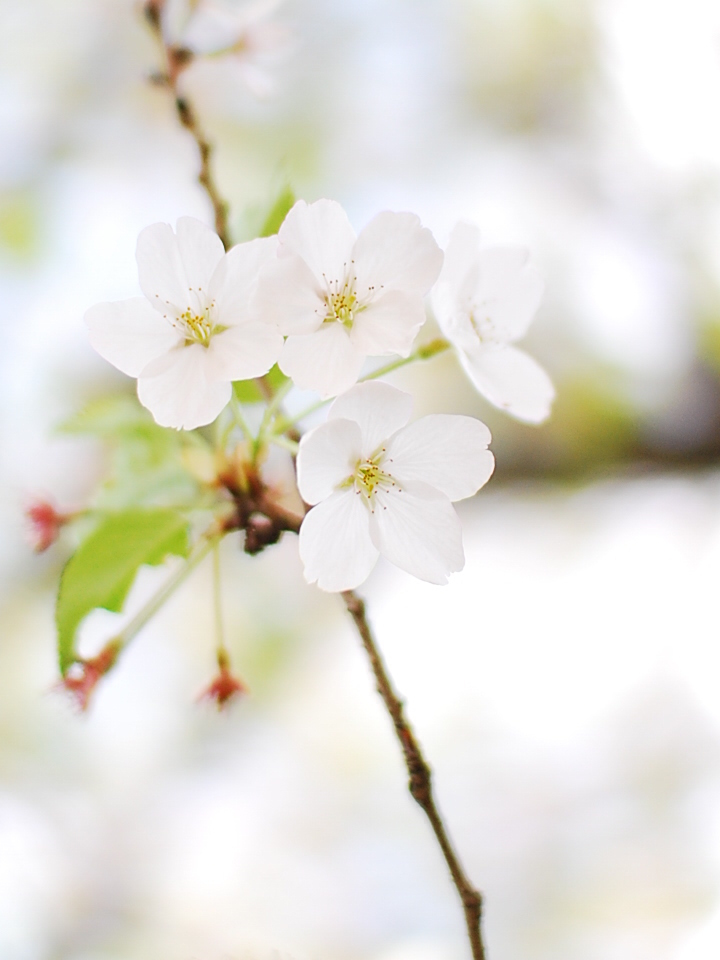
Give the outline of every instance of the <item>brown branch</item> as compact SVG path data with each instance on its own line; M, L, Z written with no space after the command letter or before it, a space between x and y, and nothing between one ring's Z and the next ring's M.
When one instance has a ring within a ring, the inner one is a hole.
M473 960L485 960L485 953L481 933L482 897L467 878L450 840L434 799L431 780L432 773L412 729L404 716L403 704L394 690L366 617L364 602L352 591L343 591L342 597L358 631L375 677L377 688L392 719L403 753L409 776L409 790L412 796L422 808L428 818L445 860L462 903Z
M211 167L212 147L200 130L195 113L187 99L178 95L177 90L173 87L176 111L180 122L189 132L195 141L200 155L201 167L198 177L198 181L205 190L213 207L215 222L215 229L226 250L232 246L228 223L228 205L219 192Z
M179 77L195 57L191 50L169 44L165 38L162 28L162 17L166 0L147 0L144 9L146 21L162 47L166 62L166 73L153 76L153 81L168 88L173 97L176 113L180 124L190 133L196 144L200 158L200 171L198 175L198 181L208 195L214 211L215 229L226 250L232 246L228 222L228 205L219 191L212 168L211 161L213 150L211 143L205 138L192 105L179 89Z
M355 623L371 664L379 692L392 719L404 756L409 775L409 791L428 817L462 903L473 960L486 960L481 934L482 897L468 880L452 845L434 799L431 781L431 772L412 730L404 716L402 703L395 693L366 619L364 603L352 590L342 594L347 608ZM201 165L198 180L207 193L214 211L216 232L227 250L231 245L228 223L228 205L219 192L211 166L212 146L203 134L192 106L179 90L178 78L195 57L192 51L166 43L162 28L162 17L166 0L146 0L144 11L146 20L162 47L167 63L166 73L153 77L154 82L167 87L171 92L180 124L191 134L198 148ZM223 479L235 502L236 516L228 522L227 529L245 529L245 551L254 554L275 543L285 531L298 533L303 518L277 505L259 478L247 477L250 482L239 487ZM256 380L267 401L271 400L274 392L269 381L264 377ZM300 434L293 430L288 433L298 441Z

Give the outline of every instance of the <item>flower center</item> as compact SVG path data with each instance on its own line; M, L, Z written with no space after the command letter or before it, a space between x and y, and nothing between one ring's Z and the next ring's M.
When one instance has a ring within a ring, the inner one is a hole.
M355 291L356 279L354 275L346 275L342 282L338 280L328 281L326 276L327 290L325 297L325 304L326 312L322 323L331 323L338 322L347 329L351 329L357 312L363 309L364 304L360 303Z
M494 322L486 312L485 303L481 303L477 308L470 307L468 314L471 324L479 340L483 342L498 342L498 339Z
M207 347L216 329L209 316L210 310L207 308L199 315L188 309L179 317L179 321L183 326L186 337L186 343L198 343Z
M373 513L374 511L376 496L376 491L386 492L392 489L401 490L393 476L382 468L385 451L384 447L380 452L373 457L358 461L353 475L349 478L349 482L355 485L355 493L365 497L368 506Z
M327 312L324 323L336 321L349 328L352 327L357 300L354 294L343 292L339 293L330 293L326 298Z

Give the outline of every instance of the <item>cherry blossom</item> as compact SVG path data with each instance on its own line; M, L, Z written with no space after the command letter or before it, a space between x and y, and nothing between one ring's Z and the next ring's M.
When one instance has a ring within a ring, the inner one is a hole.
M297 462L298 488L303 499L312 506L300 527L299 548L306 580L330 592L353 589L366 579L381 554L397 566L419 578L437 584L446 584L448 574L461 570L464 562L460 521L451 502L472 496L491 477L495 458L487 448L491 438L488 428L477 419L456 415L429 415L408 425L412 407L411 396L381 381L360 383L336 399L329 409L328 421L307 434L301 439Z
M528 251L518 247L500 247L481 249L479 229L471 224L461 222L456 225L451 234L442 271L432 296L433 307L440 327L457 351L461 364L478 391L493 404L522 420L537 424L547 418L555 392L549 377L533 358L511 344L524 336L540 303L544 285L539 270L528 261Z
M278 329L260 318L253 306L258 271L276 253L276 237L265 238L238 245L226 253L219 238L209 227L194 218L179 218L175 234L167 223L157 223L141 231L136 249L140 287L146 297L96 305L85 314L92 344L99 354L127 375L138 377L138 398L161 426L190 429L212 422L230 400L233 381L264 375L276 361L283 343Z
M437 278L442 264L442 254L431 234L414 214L381 212L356 236L340 204L324 199L310 205L300 200L289 212L279 232L278 260L268 265L259 283L259 297L265 317L276 324L287 337L278 365L300 387L316 390L326 399L349 389L357 380L365 358L370 355L409 355L415 335L426 319L423 298Z
M203 0L195 8L180 36L179 47L193 51L196 56L216 58L226 54L232 57L247 88L260 99L273 93L274 83L271 67L290 48L291 36L287 26L278 21L274 15L283 0L254 0L240 4L230 4L221 0Z

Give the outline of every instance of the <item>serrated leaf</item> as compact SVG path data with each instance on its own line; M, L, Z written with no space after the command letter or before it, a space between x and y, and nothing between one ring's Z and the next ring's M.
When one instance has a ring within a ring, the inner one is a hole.
M246 380L244 381L234 381L233 387L236 398L242 403L255 403L265 401L265 396L257 384L256 380ZM276 363L265 376L265 378L276 392L289 379L279 368Z
M60 671L64 674L76 659L75 638L81 622L93 609L102 608L119 613L140 566L161 564L169 554L186 557L189 551L187 519L175 511L166 509L143 510L131 509L108 516L81 545L65 566L61 579L56 611Z
M291 187L288 185L282 189L266 217L259 235L263 237L271 236L277 233L287 214L294 204L296 200L295 195Z

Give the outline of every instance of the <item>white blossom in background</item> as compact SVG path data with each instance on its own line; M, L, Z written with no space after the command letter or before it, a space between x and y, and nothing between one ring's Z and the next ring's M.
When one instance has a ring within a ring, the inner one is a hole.
M334 401L328 412L328 421L302 437L297 460L298 490L305 501L313 506L300 527L299 548L306 580L329 592L355 588L368 577L380 554L402 569L425 581L446 584L448 575L463 568L464 558L460 520L450 502L470 497L491 477L495 458L487 448L491 438L488 428L477 419L456 415L429 415L408 425L413 401L409 395L381 381L360 383Z
M253 240L225 251L219 237L202 222L186 216L178 220L175 234L167 223L157 223L143 230L138 239L136 255L143 298L94 305L85 315L93 348L122 372L138 378L138 398L161 426L190 429L212 422L231 399L231 382L264 375L277 360L283 339L277 328L259 318L252 304L260 267L275 255L276 237Z
M239 3L230 3L219 0L201 0L193 5L189 17L177 40L177 45L189 49L201 57L231 56L238 68L245 86L260 99L273 93L274 83L271 68L291 47L291 35L286 25L276 20L275 15L283 0L251 0Z
M405 357L410 353L417 332L426 319L424 297L439 275L443 256L429 230L422 227L418 217L409 213L381 212L356 236L340 204L325 198L310 205L300 200L289 212L279 232L278 260L267 267L258 285L263 314L288 336L279 361L280 368L300 387L318 391L323 398L335 396L350 388L357 380L366 357L395 354Z
M460 222L451 233L440 278L432 294L432 304L440 327L457 351L461 364L479 392L493 404L522 420L537 424L548 417L555 392L549 377L536 361L512 344L525 335L539 305L544 287L543 279L535 266L528 261L528 252L520 247L480 248L480 231L474 225Z

